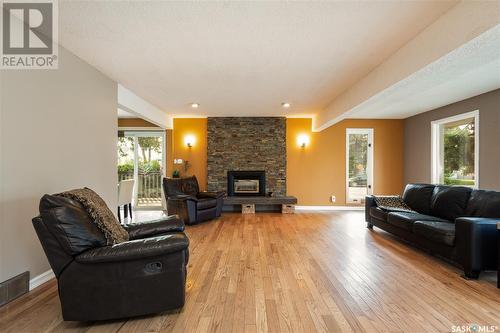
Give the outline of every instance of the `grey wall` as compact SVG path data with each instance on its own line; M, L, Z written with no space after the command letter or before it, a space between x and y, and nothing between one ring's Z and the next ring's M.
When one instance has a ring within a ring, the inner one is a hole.
M208 117L208 144L207 151L208 191L227 190L227 170L266 170L266 191L271 191L279 195L286 195L286 117Z
M48 270L49 266L31 223L31 218L37 215L39 199L44 193L54 193L73 188L89 186L102 195L110 207L116 207L116 175L117 87L116 83L74 55L60 47L59 58L59 70L11 70L1 71L0 120L0 182L0 282L29 270L32 278Z
M451 116L476 110L480 113L479 125L480 141L479 182L481 188L486 188L500 190L500 89L493 91L424 113L405 119L404 174L405 182L431 182L431 121L437 120Z

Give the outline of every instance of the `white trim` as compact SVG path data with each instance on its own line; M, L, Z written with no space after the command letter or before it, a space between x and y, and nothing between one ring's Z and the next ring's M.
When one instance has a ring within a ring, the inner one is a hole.
M470 118L474 118L474 173L475 175L474 188L479 188L479 170L480 172L479 165L480 144L479 135L479 110L468 112L437 120L431 122L431 184L441 184L441 171L444 167L444 161L438 161L444 154L439 150L444 150L443 143L441 141L443 137L441 132L442 130L442 125L448 123L462 120Z
M367 188L367 194L369 195L373 193L374 189L374 152L374 128L346 128L345 145L345 163L346 167L345 172L345 183L346 203L354 203L353 201L349 201L348 189L349 187L349 134L364 134L368 135L368 142L369 146L367 150L367 186L371 186Z
M118 131L154 131L158 132L162 131L163 132L167 130L161 128L161 127L156 126L154 127L118 127Z
M133 175L134 179L134 189L132 199L132 205L134 209L136 209L138 204L138 189L139 183L138 179L139 165L139 154L138 150L139 146L138 141L138 135L139 134L135 133L134 134L130 134L128 135L133 137L134 147L134 171Z
M361 211L365 209L365 207L363 206L295 206L296 211L297 210L312 211Z
M147 137L151 137L164 136L166 133L166 131L160 129L150 128L147 130L137 130L137 128L133 128L132 130L125 130L123 131L125 136L130 136Z
M140 118L144 119L162 128L169 129L173 129L173 120L171 115L168 115L160 109L140 97L120 84L118 84L117 91L118 108L126 112L136 115Z
M43 284L56 277L52 270L49 270L45 272L29 280L29 290L30 291Z

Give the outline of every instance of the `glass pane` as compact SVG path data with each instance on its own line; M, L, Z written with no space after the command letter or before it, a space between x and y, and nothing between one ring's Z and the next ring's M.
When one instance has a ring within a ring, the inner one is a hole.
M456 122L450 123L443 125L443 148L444 184L450 185L475 186L475 166L474 162L475 158L475 130L474 117Z
M140 137L137 138L138 142L138 163L137 202L137 206L142 207L156 207L161 206L161 183L163 171L163 144L162 136L148 136Z
M122 136L118 138L118 150L117 148L118 156L118 181L130 179L133 179L134 175L134 137L128 136Z
M367 160L368 138L368 134L349 134L349 145L348 178L348 200L355 202L362 202L368 193L367 188Z

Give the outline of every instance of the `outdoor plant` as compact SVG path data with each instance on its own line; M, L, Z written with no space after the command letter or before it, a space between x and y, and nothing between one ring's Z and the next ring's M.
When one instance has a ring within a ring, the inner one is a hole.
M139 172L142 173L151 173L160 172L161 170L161 166L159 162L160 161L153 160L153 161L145 163L139 163ZM133 173L134 171L134 166L132 162L126 162L128 163L118 165L118 173Z
M122 164L118 165L118 173L133 173L134 171L134 167L133 163L129 162L131 163Z

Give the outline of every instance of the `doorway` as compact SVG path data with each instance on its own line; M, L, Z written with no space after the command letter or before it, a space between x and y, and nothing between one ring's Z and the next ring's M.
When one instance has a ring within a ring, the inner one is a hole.
M165 146L165 131L119 131L118 136L118 181L129 179L135 180L132 202L135 209L152 210L161 209L163 206L162 191L162 179L165 172L166 151Z
M346 204L360 205L364 204L366 196L373 193L373 129L367 128L348 128L346 131Z

